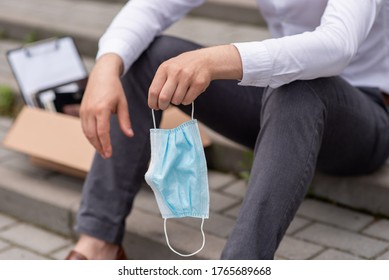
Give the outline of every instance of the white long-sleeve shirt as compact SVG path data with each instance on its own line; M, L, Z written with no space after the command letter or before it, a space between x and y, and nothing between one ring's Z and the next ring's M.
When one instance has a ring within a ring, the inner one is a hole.
M241 56L243 68L243 77L241 85L278 87L299 79L305 80L329 76L340 75L355 86L366 86L377 87L384 91L389 93L389 0L292 0L288 1L278 0L257 0L258 7L268 26L274 38L261 41L234 43ZM206 0L130 0L115 18L106 32L100 39L98 57L106 53L116 53L123 59L125 72L159 33L185 15L190 10L202 4Z

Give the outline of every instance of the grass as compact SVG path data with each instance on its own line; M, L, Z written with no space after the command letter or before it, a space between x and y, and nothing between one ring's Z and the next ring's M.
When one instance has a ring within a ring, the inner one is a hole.
M0 85L0 115L5 116L14 116L18 102L14 92L11 87L4 85Z

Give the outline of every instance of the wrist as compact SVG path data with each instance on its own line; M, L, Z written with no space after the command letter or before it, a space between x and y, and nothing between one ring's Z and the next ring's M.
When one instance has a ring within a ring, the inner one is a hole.
M124 67L123 62L120 56L116 54L112 53L108 53L103 55L97 60L93 70L93 72L102 72L106 75L113 75L119 77L123 74L123 71Z
M204 50L208 50L207 58L210 69L212 80L219 79L232 79L241 80L243 75L243 70L241 58L239 53L237 49L234 45L223 45L209 48Z

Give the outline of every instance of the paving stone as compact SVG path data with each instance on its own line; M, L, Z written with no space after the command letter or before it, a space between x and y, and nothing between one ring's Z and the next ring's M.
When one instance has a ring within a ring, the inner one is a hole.
M377 260L389 260L389 251L386 251L386 252L378 257L377 256Z
M130 250L138 250L138 252L129 252L133 257L141 259L148 258L161 259L161 255L165 259L181 259L170 251L166 244L163 226L163 219L141 211L134 208L131 214L127 219L126 224L127 233L133 234L131 247ZM169 239L173 248L179 251L188 253L194 251L198 248L202 241L200 230L188 226L178 222L174 219L169 219L167 223L167 228ZM203 250L194 257L206 259L218 259L226 239L215 236L212 234L206 234L206 244ZM137 242L132 242L137 239Z
M381 241L355 233L329 226L316 223L304 229L296 234L295 236L315 243L323 245L327 247L336 248L349 252L355 255L361 256L366 258L370 258L382 252L389 247L389 243Z
M227 238L230 234L234 226L235 222L235 220L213 212L210 213L210 218L208 222L206 220L204 227L206 231L214 234L221 237Z
M211 190L216 190L221 188L231 183L236 180L236 177L234 175L228 174L223 173L214 171L208 171L208 180L209 186Z
M235 219L232 219L222 215L212 212L211 212L209 217L210 218L205 220L204 225L204 231L207 233L211 233L217 236L224 237L224 238L228 237L231 232L235 222ZM177 223L178 222L185 224L194 228L195 229L200 229L201 219L195 218L184 218L180 219L177 219Z
M363 231L363 233L368 235L384 239L389 241L389 221L387 220L379 220L371 225Z
M20 248L13 247L0 253L0 260L42 260L49 259L45 257L37 254L33 252Z
M216 212L222 211L234 205L235 204L239 203L239 201L238 199L234 199L225 195L221 194L220 193L211 191L210 194L210 210Z
M276 250L276 255L289 259L294 259L301 260L310 258L322 250L323 250L323 247L318 245L296 239L292 237L285 236L281 242L279 247L277 251Z
M42 229L30 225L24 224L19 224L4 231L0 232L0 237L12 243L14 243L40 253L45 254L49 253L66 245L70 243L70 240Z
M224 212L224 214L233 218L237 218L241 207L241 204L240 204L236 206L231 208Z
M287 260L287 259L283 257L276 254L274 257L274 260Z
M244 180L239 180L231 184L222 190L223 193L226 193L241 199L243 199L247 189L247 182Z
M156 215L160 217L161 215L155 198L154 193L150 190L145 188L150 188L147 186L143 186L137 195L134 201L134 207L142 210Z
M4 241L0 240L0 252L4 250L6 248L10 246L10 244Z
M0 213L0 231L5 227L9 226L16 223L17 221L14 219L8 216L4 215Z
M302 216L309 218L313 220L319 221L331 224L336 226L354 231L360 230L373 221L374 219L372 216L357 212L326 203L310 199L306 199L302 204L299 209L297 213Z
M299 217L295 216L288 228L286 232L286 234L290 235L294 234L294 233L302 228L308 224L312 222L312 221L309 220L304 218Z
M318 255L319 256L314 257L315 260L361 260L362 258L352 255L348 253L343 252L333 249L328 249Z

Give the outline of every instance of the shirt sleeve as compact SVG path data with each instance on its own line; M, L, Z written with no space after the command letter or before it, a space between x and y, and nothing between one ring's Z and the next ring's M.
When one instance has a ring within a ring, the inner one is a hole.
M124 65L124 74L133 63L147 47L158 34L182 17L192 9L202 4L206 0L167 0L163 1L159 0L130 0L114 19L99 41L99 50L97 54L97 59L103 55L109 53L114 53L120 56Z
M261 86L259 87L269 86L275 88L296 80L306 80L336 75L340 74L349 63L368 34L379 11L382 0L363 0L359 1L349 0L329 0L318 27L313 31L275 39L270 39L259 42L234 43L240 54L243 67L243 78L239 85Z

